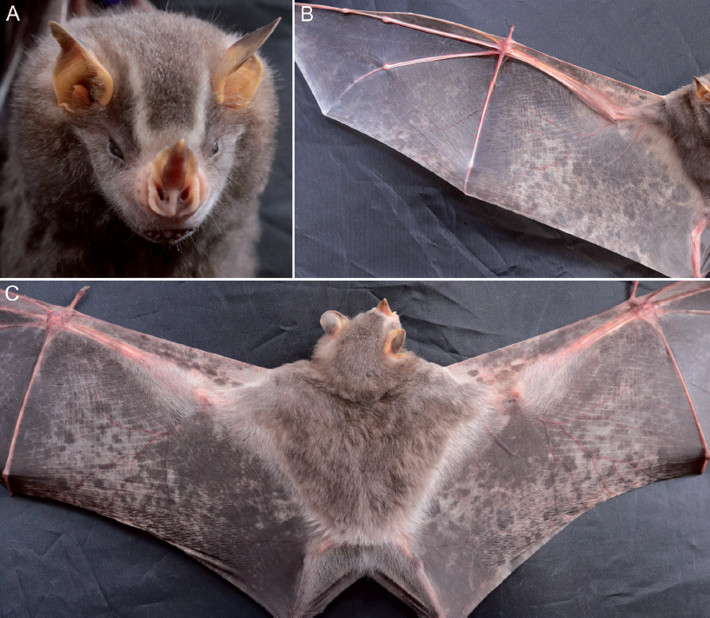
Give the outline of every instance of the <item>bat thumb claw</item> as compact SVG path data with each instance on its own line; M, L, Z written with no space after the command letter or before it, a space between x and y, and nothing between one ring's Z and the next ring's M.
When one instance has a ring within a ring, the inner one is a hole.
M75 308L77 304L88 290L90 286L84 286L78 291L73 300L69 306L69 308L73 309Z

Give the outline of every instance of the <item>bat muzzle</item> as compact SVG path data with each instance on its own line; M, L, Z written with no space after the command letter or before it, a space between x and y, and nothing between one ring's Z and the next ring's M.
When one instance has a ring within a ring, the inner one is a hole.
M207 184L204 177L199 171L195 155L190 148L186 147L184 139L180 139L173 147L163 149L139 176L137 191L139 203L153 215L158 217L172 228L179 228L178 224L194 216L205 203L207 194ZM171 228L170 232L175 233L181 230Z

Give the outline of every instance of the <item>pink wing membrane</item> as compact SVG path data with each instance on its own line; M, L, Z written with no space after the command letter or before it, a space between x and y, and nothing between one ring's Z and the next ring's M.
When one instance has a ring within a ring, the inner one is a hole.
M229 404L231 390L263 376L265 370L113 326L74 311L27 299L3 304L0 317L4 409L18 410L18 415L0 415L0 460L7 489L76 504L149 531L181 548L251 595L276 615L291 615L304 592L303 572L313 573L313 591L321 586L329 596L309 598L299 609L310 612L351 582L344 576L369 561L382 567L372 576L416 608L438 607L447 616L467 615L497 584L568 523L603 500L654 481L701 471L709 456L702 428L710 429L710 390L706 387L710 345L710 285L686 282L673 285L572 325L449 367L458 380L479 384L491 402L477 440L443 467L451 472L428 500L422 525L411 544L412 556L397 548L348 546L307 552L308 528L282 483L246 446L241 449L215 429L211 407L240 412Z
M367 134L405 154L465 192L601 245L671 276L697 276L709 269L710 249L700 238L692 242L708 210L702 195L687 177L668 137L651 120L661 97L560 61L505 39L441 20L403 13L372 13L314 6L312 21L296 21L296 59L324 114Z
M215 411L239 415L242 411L234 403L233 393L246 384L259 380L268 370L151 337L80 314L71 307L56 307L27 298L0 307L0 335L3 384L11 384L1 403L7 414L0 415L0 464L4 466L2 481L10 492L46 497L85 508L147 531L175 545L207 565L277 614L289 612L304 557L298 554L307 536L302 520L280 480L247 447L240 449L214 424ZM292 548L287 556L273 548L285 544Z
M459 464L458 474L437 494L435 514L425 528L421 555L427 572L433 576L451 615L465 615L518 566L571 521L602 501L654 481L702 471L709 455L701 424L710 430L710 398L706 387L707 361L705 350L710 342L710 288L705 284L679 284L570 326L450 367L460 379L480 381L496 392L496 413L478 452ZM497 500L485 499L494 491Z

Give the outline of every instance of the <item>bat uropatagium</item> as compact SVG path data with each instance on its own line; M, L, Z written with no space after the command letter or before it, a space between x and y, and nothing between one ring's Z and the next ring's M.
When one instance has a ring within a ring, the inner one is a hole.
M191 17L154 10L105 12L60 23L54 21L26 57L13 88L14 93L0 207L2 218L0 270L6 276L254 276L256 267L255 248L259 233L258 208L273 158L277 110L272 70L256 53L274 29L276 22L244 35L230 35L211 24Z
M663 289L549 334L443 368L406 351L400 321L385 302L351 320L332 310L320 317L324 332L311 359L268 370L191 349L82 316L71 307L61 308L24 298L2 304L3 396L0 436L4 484L12 492L47 496L84 507L144 529L180 547L240 587L276 615L305 614L320 610L356 579L369 575L423 614L460 615L467 613L518 565L577 516L610 497L657 480L702 470L708 457L699 422L708 416L706 331L710 313L710 286L686 283Z
M323 113L382 141L425 166L464 192L590 241L671 276L702 276L710 270L708 155L706 143L710 78L706 76L664 98L560 61L518 44L511 35L500 37L438 19L403 13L380 13L302 4L297 12L296 60Z

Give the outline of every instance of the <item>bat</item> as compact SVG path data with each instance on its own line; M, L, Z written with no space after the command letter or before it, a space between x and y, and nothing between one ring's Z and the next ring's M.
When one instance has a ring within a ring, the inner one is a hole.
M602 77L540 54L511 40L432 18L403 17L394 23L366 13L304 4L299 11L313 11L297 18L296 60L323 112L401 151L464 192L586 239L671 276L700 276L708 272L708 207L706 203L702 144L692 144L692 137L706 130L693 125L683 106L694 103L701 119L705 88L692 84L664 98ZM461 240L449 238L451 226L467 227L454 220L435 226L430 212L417 216L384 206L387 229L401 225L418 246L387 262L377 254L371 262L347 250L340 252L371 273L393 274L393 265L414 270L414 262L434 262L427 270L434 275L495 274L481 262L483 250L466 245L467 230ZM352 201L372 201L359 169L342 168L343 183L354 177L353 188L342 192ZM323 142L308 125L297 138L302 168L314 161L308 155L309 137L322 148ZM321 246L328 233L311 234L314 214L303 216L301 245ZM308 204L307 193L320 190L303 174L296 203ZM397 202L407 209L422 191L417 184L411 197L406 190ZM495 254L492 261L503 275L510 272L509 263ZM429 8L425 3L399 3L395 9ZM354 205L347 204L346 213L359 224ZM538 264L524 274L546 274ZM483 11L469 12L469 24ZM392 10L392 3L380 3L375 7ZM325 69L323 58L338 58ZM362 221L373 220L371 211L363 213ZM331 183L333 175L316 164ZM377 176L388 166L380 161ZM639 2L637 13L650 5ZM408 253L424 252L419 260ZM352 148L347 150L347 160L353 160ZM312 273L318 257L310 259Z
M642 433L649 431L653 424L653 413L647 411L662 401L678 403L677 396L681 393L680 401L685 401L685 406L689 405L686 396L675 377L667 382L666 370L671 368L671 378L675 372L671 358L661 340L656 338L651 348L656 346L663 352L662 358L654 358L649 352L650 341L660 332L652 325L657 318L672 350L676 361L682 368L686 388L695 403L701 423L706 421L704 417L707 414L707 391L703 388L706 368L702 365L707 356L702 342L705 335L702 328L696 333L694 329L688 329L687 324L692 320L701 323L707 319L707 295L710 290L702 284L680 284L654 293L650 297L640 299L635 296L628 302L611 311L554 333L466 362L458 362L448 370L444 370L438 365L433 365L414 358L411 354L403 355L403 362L424 363L425 373L432 372L431 376L443 371L456 375L457 372L469 375L475 366L484 374L490 369L500 377L501 386L486 387L484 397L498 398L493 392L497 389L505 390L508 406L511 398L518 398L518 403L512 404L520 407L517 410L531 412L531 408L541 404L525 398L529 396L520 387L534 380L545 392L543 407L561 395L545 391L545 382L557 383L561 370L555 370L554 363L544 362L544 373L534 369L538 355L547 356L548 362L551 356L560 357L569 355L580 357L571 363L563 365L562 374L576 398L584 399L590 387L595 389L593 396L584 401L582 414L593 425L598 425L603 415L603 407L591 405L601 401L614 408L615 416L604 420L607 421L606 433L600 425L596 427L600 431L607 434L606 441L611 441L608 447L615 446L616 434L629 428L630 423L642 428ZM75 385L62 391L54 399L72 399L75 394L92 402L88 405L98 409L99 425L78 421L74 427L63 425L64 429L74 434L69 444L83 442L88 445L98 433L105 433L105 437L113 445L119 444L121 439L116 436L124 431L133 443L129 453L120 454L107 444L96 452L113 462L101 461L88 466L88 475L94 488L88 493L103 492L113 495L112 508L117 508L117 503L127 500L132 503L134 497L145 509L150 512L159 502L158 497L163 490L146 494L140 491L140 479L149 479L151 469L157 465L162 470L161 483L171 477L171 470L166 470L165 461L157 460L144 447L147 443L158 452L168 452L158 446L159 440L157 433L161 433L163 441L169 435L170 450L175 458L174 463L179 466L187 463L181 460L183 455L191 458L190 467L197 463L197 471L192 473L201 477L200 489L194 488L199 493L213 481L210 473L211 466L200 466L199 446L194 451L182 449L182 431L192 424L193 429L206 421L209 425L209 406L204 407L207 394L200 387L192 394L196 395L204 408L201 413L185 416L180 410L189 399L186 386L191 382L216 379L221 387L211 394L228 397L228 390L224 384L226 374L236 369L243 379L254 372L260 375L269 374L286 381L280 384L287 391L288 372L305 369L313 366L303 361L272 370L254 370L252 367L229 360L221 360L206 354L193 351L166 342L147 338L72 312L71 310L58 310L46 323L50 324L50 331L57 334L49 335L46 338L56 341L48 345L41 361L35 365L40 368L32 371L35 376L31 390L40 393L43 390L43 384L61 384L57 371L46 369L43 373L41 367L58 366L49 360L53 353L52 348L61 349L71 338L67 332L81 332L89 338L81 337L74 341L83 347L81 354L70 363L63 363L77 375L83 375L85 366L104 369L94 369L95 374L103 371L113 376L107 381L113 385L123 382L122 379L115 379L125 371L136 372L139 377L145 366L140 370L137 369L145 359L142 356L149 349L160 350L162 357L170 358L184 369L176 371L175 367L170 367L170 361L162 363L162 367L152 363L150 370L153 374L162 374L165 378L171 375L174 382L177 378L182 386L172 387L160 395L160 412L154 412L154 418L144 418L139 422L135 419L119 418L121 412L113 412L107 403L112 397L99 388L99 381L84 376L83 385ZM474 306L470 303L483 294L493 292L495 298L490 310L496 315L506 312L500 308L501 302L511 301L511 295L506 290L512 290L512 287L465 284L412 285L409 289L402 289L401 286L381 285L376 287L378 292L387 291L389 296L391 292L396 292L409 315L406 313L401 318L409 330L408 319L415 323L422 319L421 301L427 290L432 290L430 307L449 308L448 314L453 317L452 325L465 324L467 315L465 311L463 317L460 312L465 308ZM664 466L661 466L668 476L699 468L705 460L705 452L697 427L691 413L687 414L686 422L668 409L663 413L663 447L660 447L664 454ZM260 292L258 287L236 288L243 298L250 298L252 307L238 310L234 315L237 319L233 323L240 330L240 336L251 337L252 341L269 342L265 347L280 348L284 326L273 327L274 337L251 333L244 316L250 312L263 314L265 322L273 322L274 310L267 303L258 303L264 300L264 294L272 294L272 298L294 297L285 303L292 303L297 295L303 305L302 294L313 295L313 284L284 284L272 287L268 293L263 285ZM326 312L320 322L328 334L318 343L314 358L322 360L324 357L336 362L329 362L329 366L337 366L340 362L337 359L340 346L332 346L338 342L338 336L346 337L351 323L345 322L340 314ZM379 307L353 320L352 325L363 324L363 320L380 320L374 323L383 323L391 327L377 335L384 337L385 349L380 352L397 355L402 353L403 348L399 347L402 341L402 332L397 327L397 317L389 314L385 303L378 304ZM514 452L517 450L518 457L524 453L521 451L527 439L519 440L515 437L517 432L505 429L494 436L487 433L496 431L494 424L501 421L500 416L493 415L489 420L493 424L484 433L484 442L490 442L490 449L501 454L503 459L515 460ZM614 376L615 385L596 386L592 373L615 373L610 366L604 370L599 368L597 355L601 352L623 353L625 367L621 372L623 376ZM362 355L363 340L359 340L352 354L348 354L345 360L349 379L343 382L335 374L328 381L345 398L354 398L357 395L351 390L352 381L357 379L357 364L352 363L352 355ZM17 477L8 472L8 465L4 466L6 483L12 488L15 485L15 491L24 484L43 483L44 473L32 473L26 479L19 473L22 467L20 455L13 455L10 459L16 461L9 468L16 470ZM194 522L199 517L200 509L196 513L190 513L189 500L159 518L148 518L151 523L147 526L144 520L139 526L149 527L154 525L170 527L170 521L182 517ZM678 435L686 434L683 426L691 430L686 437L692 437L681 449L694 453L684 464L673 470L668 467L669 455L674 450L672 444L677 431ZM623 469L613 471L610 468L603 473L603 479L610 485L599 491L602 500L610 496L605 493L614 493L614 483L618 482L617 472L629 482L635 475L624 468L624 464L619 460L620 451L616 450L615 465ZM107 486L107 479L102 470L122 468L136 470L136 473L126 478L125 476L118 483L131 486L134 490L125 497L123 489L119 493ZM320 294L331 299L341 297L346 293L360 296L359 304L362 307L363 297L372 297L370 292L363 293L362 285L343 286L342 284L332 284ZM130 385L133 398L138 393L139 408L153 407L151 393L154 385L142 378ZM573 287L569 285L547 285L543 292L549 296L551 290L565 292L588 290L591 299L599 296L600 291L608 291L611 286L582 284ZM28 354L18 344L21 336L6 339L5 350L23 350L11 364L3 363L3 366L14 368L21 372L20 364L33 365L32 354ZM557 490L556 504L559 509L563 502L564 477L579 476L581 468L577 468L571 473L569 468L571 460L554 459L553 468L557 465L565 470ZM5 333L27 333L27 330L10 326L20 321L25 309L15 304L3 313L9 312L13 317L4 320L8 327L2 329ZM225 548L232 544L218 543L216 549L213 546L208 555L200 554L200 557L216 567L224 574L219 557L230 550ZM372 397L372 393L384 385L371 379L366 380L356 390L361 396ZM436 542L432 536L436 531L427 530L427 547L437 547L439 554L450 557L457 552ZM221 462L234 461L234 453L229 458L219 457L220 439L215 435L208 442L212 450L210 455ZM283 513L286 506L282 502L278 509L266 509L268 515L252 513L250 520L255 530L264 522L260 518L274 513ZM646 410L646 414L636 419L640 426L632 421L627 413L620 420L621 412L627 409L623 406L634 402L634 409ZM280 610L272 604L278 602L278 593L284 589L276 585L277 592L272 592L266 599L259 598L271 611L278 614ZM651 380L663 386L662 392L653 392L652 388L642 392L641 383L644 375L654 378ZM125 285L119 288L109 300L108 305L116 305L116 298L125 297L126 290L140 291L138 287ZM171 498L177 499L177 494L185 492L187 486L176 477ZM569 429L577 440L583 440L588 449L592 443L587 441L581 428ZM164 421L166 416L172 419L167 430L164 427L157 432L154 426L162 415ZM261 389L259 401L271 409L277 409L278 405L270 407L267 389ZM288 568L288 553L282 552L278 556L278 569ZM226 423L226 441L234 440L233 418ZM256 551L253 544L243 538L239 553ZM235 465L226 463L219 467L226 476L231 477L230 488L239 479L223 468ZM228 303L224 290L235 290L235 286L222 286L216 297L221 297L222 303ZM511 380L509 367L515 367L513 380L518 386L508 390L508 386L502 386L507 381ZM62 456L66 462L84 450L85 453L92 449L82 446L74 454ZM165 301L164 290L170 285L158 290L156 301L162 305ZM19 399L15 393L5 391L5 402ZM226 500L237 512L244 501ZM126 410L133 406L129 403L130 397L123 397L121 410ZM423 380L408 381L412 389L422 388ZM195 526L188 523L190 533L185 535L195 542ZM547 445L557 447L556 437L544 438ZM199 375L195 372L195 363L201 363L206 370ZM305 491L307 495L313 488L307 490L310 480L304 479L303 487L299 491ZM458 615L452 607L441 608L447 615ZM441 348L441 336L435 332L430 341L437 342ZM645 342L639 340L639 333L654 335ZM649 440L634 440L634 451ZM292 550L306 539L293 540L289 545ZM595 462L599 467L606 458L600 452ZM22 381L18 379L4 380L4 384L13 385ZM87 351L94 345L101 360ZM681 356L681 350L693 350L690 357ZM233 524L224 533L229 534L234 531L236 525L238 529L240 524ZM444 595L448 604L456 596L449 593ZM127 357L133 359L121 368L121 359ZM35 406L29 403L34 397L27 397L27 411ZM121 516L114 512L113 516L126 521L126 512ZM654 400L653 406L645 406L643 400ZM139 466L138 459L145 458L147 466ZM41 440L40 450L46 449L47 440ZM78 472L85 481L87 477L87 470ZM555 451L560 458L565 457L564 450ZM340 340L342 346L348 347L347 338ZM293 329L293 320L285 323L286 327ZM614 352L613 342L623 344ZM468 390L471 385L467 379L462 384ZM190 442L202 445L206 443L203 440L195 440ZM517 360L509 364L510 358L517 354ZM307 454L303 455L303 465L309 460ZM504 548L497 547L503 560ZM595 467L593 477L602 474ZM34 451L33 461L39 457L38 451ZM221 534L213 526L211 534ZM656 444L651 450L656 450L658 447L655 439L650 444ZM609 436L609 423L615 428ZM41 329L36 340L44 337ZM283 430L289 423L277 425ZM489 378L479 373L481 381ZM641 458L646 463L655 458ZM474 552L480 562L481 552ZM607 399L610 392L615 393L612 399ZM19 453L23 449L16 446L15 453ZM676 328L681 323L686 325L683 329ZM318 406L306 406L306 409L316 409ZM269 559L260 553L260 560ZM330 481L321 479L326 487ZM631 465L632 469L641 474L641 471ZM642 484L649 482L650 477L646 477ZM172 511L183 512L183 515L176 515ZM306 384L299 385L307 392ZM504 321L511 316L500 316ZM0 435L9 435L4 429ZM78 435L83 436L81 440L75 440ZM68 496L63 494L62 500L67 500ZM334 549L326 547L324 553ZM274 494L266 492L273 500ZM520 464L524 471L528 466ZM382 531L370 531L373 535ZM423 556L425 566L428 558ZM173 544L180 542L172 538ZM122 333L117 339L114 338L118 333ZM36 431L29 435L38 436ZM81 482L85 489L87 482ZM107 451L115 451L109 456ZM116 356L120 362L115 364ZM614 284L618 288L623 284ZM96 345L98 339L102 345ZM43 405L36 409L45 409ZM209 512L215 512L215 506ZM272 568L266 570L272 574ZM533 286L526 286L529 291ZM576 446L571 451L578 451ZM669 302L670 297L676 300ZM74 403L69 406L75 409ZM448 511L451 515L456 511ZM4 308L10 304L4 303ZM636 466L641 467L641 461ZM321 485L316 483L316 489ZM508 302L506 307L513 304ZM143 348L143 353L138 348ZM180 429L175 429L180 424ZM325 599L319 601L325 603Z
M61 23L53 21L22 64L15 82L2 193L3 231L0 253L0 272L14 276L256 276L257 270L256 248L259 237L259 203L272 165L278 109L274 84L275 72L259 53L278 21L234 35L195 17L147 9L148 2L133 0L134 10L100 10L96 16L72 17ZM276 239L272 248L284 250L281 239ZM91 2L75 2L88 11Z

